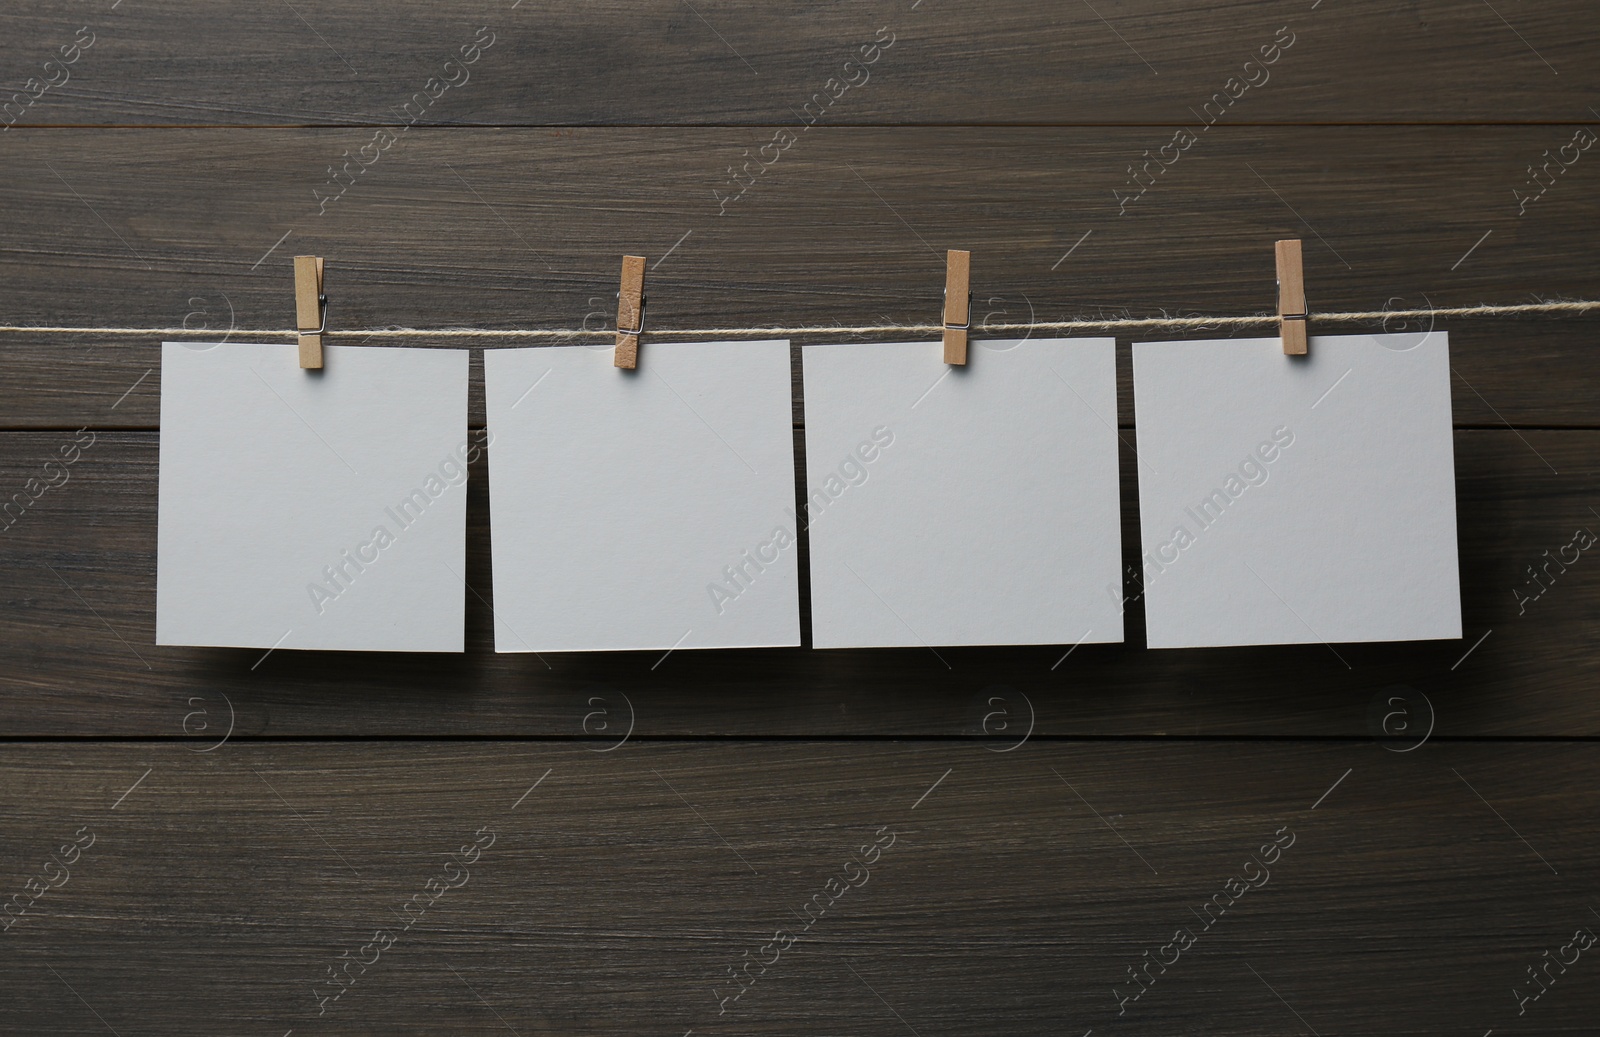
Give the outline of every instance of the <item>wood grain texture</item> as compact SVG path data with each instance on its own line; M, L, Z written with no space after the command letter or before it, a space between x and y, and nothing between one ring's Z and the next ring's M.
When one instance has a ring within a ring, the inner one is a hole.
M421 118L435 124L787 123L849 82L827 118L858 123L1168 123L1229 90L1241 94L1229 117L1261 122L1498 122L1587 120L1600 30L1579 1L1485 5L1438 0L1342 0L1288 5L1200 0L1116 0L1043 6L1023 0L994 0L980 9L935 1L804 5L587 0L561 5L401 0L378 9L350 3L203 7L178 0L151 0L90 11L79 4L50 0L8 13L0 53L8 90L22 90L26 77L62 76L42 67L86 23L96 36L61 87L46 92L19 124L309 124L398 122L402 104L438 93ZM493 39L470 64L460 48ZM869 64L863 50L881 40L890 44ZM1265 65L1261 50L1289 43Z
M67 880L0 936L0 1030L7 1034L876 1034L1588 1034L1600 999L1588 953L1520 1009L1512 990L1596 917L1600 577L1587 554L1529 602L1528 570L1600 520L1600 319L1451 320L1464 641L1340 646L1307 646L1147 652L1133 580L1125 646L945 650L802 650L494 656L485 465L469 482L467 653L454 658L153 647L160 363L157 337L0 336L0 502L86 428L95 432L70 474L0 535L0 904L51 878L47 858L82 829L96 838ZM1302 238L1310 309L1372 311L1600 296L1600 152L1552 158L1595 126L1600 22L1581 0L1144 0L738 4L732 0L198 4L184 0L44 1L0 14L0 323L205 329L212 340L295 325L289 257L314 252L331 262L330 327L614 328L617 257L650 255L650 328L930 323L949 246L974 251L973 363L999 323L1079 317L1274 313L1272 241ZM788 930L883 825L897 843L736 1002L730 975ZM1197 914L1281 828L1296 836L1269 878L1208 928ZM1129 342L1173 337L1153 332L1119 339L1124 544L1137 543ZM496 834L469 877L406 929L407 908L482 825ZM320 1016L317 984L386 927L402 935ZM1129 975L1184 927L1203 933L1135 1002ZM473 356L469 421L483 424L482 358ZM1425 331L1394 317L1330 331Z
M78 1034L354 1033L833 1034L1290 1033L1585 1033L1600 1000L1587 953L1519 1017L1513 987L1535 990L1524 972L1584 928L1595 931L1600 763L1589 745L1429 744L1405 754L1367 744L1073 744L1033 741L1008 754L960 744L631 743L605 754L568 744L225 744L205 755L171 744L8 747L0 756L0 806L9 818L1 871L9 896L84 825L95 840L66 881L0 937L0 1007L10 1032ZM354 955L383 928L398 938L374 960L320 1017L314 991L342 952ZM1137 989L1126 974L1182 929L1197 939L1120 1017L1117 996ZM747 952L772 964L719 1015ZM483 827L493 840L463 873L446 862ZM401 908L444 873L458 884L421 912ZM1264 883L1226 904L1229 878ZM805 934L773 960L774 931ZM847 861L884 841L866 874ZM1276 838L1287 845L1262 868L1250 863ZM828 880L843 875L859 885L828 897ZM1202 924L1207 902L1228 908Z
M324 260L320 257L300 256L294 260L294 280L296 304L296 319L299 366L304 369L323 369L322 332L324 326L323 291Z
M1600 339L1600 319L1499 319L1438 321L1436 328L1450 332L1453 409L1456 427L1509 430L1537 428L1576 429L1600 427L1600 364L1596 364L1596 344ZM16 341L0 351L0 430L158 429L160 344L144 337L91 343L81 336L52 336L49 342L8 335ZM1119 425L1132 428L1133 404L1130 342L1123 340L1117 345ZM475 353L470 362L469 420L476 429L486 424L481 353ZM463 348L458 341L419 337L375 340L394 347ZM793 351L793 420L796 427L804 426L799 349ZM794 344L843 341L841 335L794 335ZM1417 321L1395 319L1391 324L1398 334L1419 330ZM613 348L609 338L585 340L592 348ZM1010 307L991 319L997 323L1019 313ZM1215 330L1187 337L1229 337ZM978 351L994 336L974 339ZM208 304L221 307L220 297L212 295ZM208 344L201 338L191 338L198 349Z
M634 370L637 366L639 335L631 333L643 329L645 256L623 256L618 298L614 352L614 367Z
M1304 355L1307 351L1307 307L1304 290L1302 243L1300 239L1285 239L1275 243L1277 279L1277 313L1289 319L1279 321L1279 329L1285 355Z
M1600 295L1600 188L1583 159L1520 217L1512 193L1527 163L1572 134L1555 128L1343 127L1266 129L1217 126L1121 215L1114 195L1143 151L1171 139L1172 129L835 129L799 139L722 217L713 190L727 186L726 166L771 133L746 129L435 130L407 136L321 214L313 196L326 164L360 140L347 130L47 131L8 141L16 202L0 211L0 254L10 323L210 329L218 339L237 329L293 327L290 255L313 251L336 263L329 327L614 328L617 258L633 250L652 256L649 324L652 329L933 322L939 310L945 243L969 245L977 256L972 337L999 323L1094 317L1274 313L1273 240L1307 232L1305 271L1313 311L1378 310ZM1593 320L1452 320L1457 423L1600 427L1600 377ZM7 427L156 427L156 382L134 383L158 361L155 339L10 335L0 353L0 425ZM1318 332L1425 331L1425 323L1397 318L1362 327L1319 326Z
M0 654L10 662L0 677L0 729L21 735L179 735L191 696L236 712L240 731L254 735L592 735L591 712L609 709L613 727L631 712L641 735L974 736L1008 720L1052 735L1366 735L1387 711L1369 713L1386 695L1406 698L1419 715L1431 701L1441 735L1600 736L1594 693L1600 660L1592 633L1600 616L1600 569L1584 556L1535 600L1526 567L1541 566L1581 527L1600 531L1600 432L1462 431L1455 438L1465 641L1214 649L1146 651L1138 584L1129 576L1126 644L1053 647L940 649L946 663L925 649L815 651L808 648L660 653L493 654L486 466L480 460L469 480L465 656L274 651L154 647L157 439L154 433L100 433L61 488L50 491L0 537ZM12 433L0 438L0 478L18 487L58 451L58 433ZM1134 567L1138 540L1135 462L1125 448L1122 468L1124 561ZM1463 661L1462 657L1486 629L1494 632Z
M948 364L966 365L967 361L971 293L970 288L970 252L965 250L947 250L946 275L942 320L943 325L943 361Z

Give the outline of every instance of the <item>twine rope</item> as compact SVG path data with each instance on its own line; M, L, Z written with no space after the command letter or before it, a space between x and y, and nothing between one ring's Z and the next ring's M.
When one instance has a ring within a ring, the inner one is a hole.
M1600 310L1600 300L1567 301L1310 314L1311 324L1382 323L1397 319L1515 316L1533 314L1581 315ZM1280 319L1275 313L1244 316L1205 316L1060 320L982 325L982 332L1070 331L1080 329L1198 329L1276 325ZM889 335L939 333L944 329L941 324L881 324L852 326L829 325L688 329L645 329L646 338L788 337L798 335ZM387 327L370 329L324 330L324 338L451 338L550 339L613 338L615 329L495 329L462 327L430 328ZM0 333L129 336L217 335L217 330L176 327L103 327L31 325L0 325ZM230 329L228 337L295 337L300 333L293 329Z

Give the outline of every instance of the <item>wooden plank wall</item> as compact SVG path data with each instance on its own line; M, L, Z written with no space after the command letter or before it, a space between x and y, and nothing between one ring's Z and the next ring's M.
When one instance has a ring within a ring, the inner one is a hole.
M0 533L0 789L0 1032L21 1033L992 1034L1589 1033L1600 990L1576 930L1595 931L1600 562L1581 556L1534 598L1528 572L1600 520L1600 319L1539 317L1423 321L1393 317L1354 330L1451 332L1464 625L1461 642L1236 649L1148 652L1131 569L1124 646L866 651L791 650L494 656L488 602L467 595L468 652L457 658L154 647L160 337L0 333L0 497L10 498L74 435L94 436L69 478ZM1144 0L738 4L726 0L210 5L184 0L44 2L0 14L0 301L5 325L185 327L235 341L292 323L291 256L323 254L334 329L609 326L621 253L649 255L654 328L934 322L946 247L972 249L976 325L1089 317L1267 313L1272 307L1272 240L1303 237L1312 309L1370 311L1600 297L1600 82L1600 18L1581 0ZM1126 560L1137 562L1128 339L1119 340ZM490 593L485 469L469 488L469 584ZM471 422L483 423L481 362L474 357ZM422 334L383 345L461 345Z

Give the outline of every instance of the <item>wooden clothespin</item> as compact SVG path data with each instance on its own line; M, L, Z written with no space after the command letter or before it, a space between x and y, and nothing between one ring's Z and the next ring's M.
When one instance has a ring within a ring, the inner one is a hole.
M645 267L645 257L628 255L623 257L618 302L618 308L614 354L614 367L624 369L636 369L639 339L644 327L644 312L645 300L643 294Z
M323 369L322 337L326 324L327 301L323 289L324 260L320 257L296 256L294 260L296 305L298 336L299 366L303 369Z
M1284 355L1305 355L1308 351L1308 323L1309 309L1306 299L1302 261L1302 243L1300 239L1277 240L1275 247L1278 294L1278 308L1282 346Z
M945 295L943 314L943 333L944 363L964 366L967 361L968 332L970 328L970 251L948 250Z

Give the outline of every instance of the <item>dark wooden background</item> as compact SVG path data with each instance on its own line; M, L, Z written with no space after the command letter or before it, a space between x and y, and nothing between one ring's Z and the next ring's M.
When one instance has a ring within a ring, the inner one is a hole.
M18 894L80 829L95 842L0 940L0 1032L22 1034L905 1034L1589 1034L1600 999L1600 950L1536 987L1526 971L1599 922L1599 561L1586 553L1530 604L1527 570L1600 521L1600 319L1441 320L1452 336L1464 640L1322 647L1147 651L1137 601L1120 647L942 650L700 652L494 656L488 604L468 595L468 652L456 657L157 648L153 644L160 338L0 334L0 498L10 498L81 427L96 433L83 458L0 539L0 895ZM0 87L16 93L86 25L95 41L0 138L0 323L209 329L216 337L291 324L293 254L325 255L332 327L604 327L612 320L619 255L646 253L654 328L935 321L946 247L972 249L976 321L1266 312L1272 305L1272 240L1301 236L1314 310L1375 310L1600 296L1600 151L1585 152L1521 212L1514 192L1582 127L1600 128L1600 15L1583 0L1143 0L738 4L717 0L355 4L96 0L0 12ZM357 953L482 825L496 834L464 885L441 898L320 1016L314 992L342 952ZM1286 26L1293 45L1124 213L1112 192ZM883 825L895 836L863 887L844 896L734 1003L728 970L754 957ZM1253 889L1118 1015L1138 967L1283 828L1296 840ZM483 25L495 42L410 130L396 113ZM385 124L400 138L322 213L313 189ZM895 41L809 130L795 114L872 40ZM487 494L481 465L469 494L469 580L488 597ZM786 126L800 138L735 202L727 173ZM1132 455L1124 456L1125 554L1136 561ZM1124 338L1122 420L1135 444ZM472 422L482 425L481 363L474 366ZM1397 318L1365 330L1423 330Z

